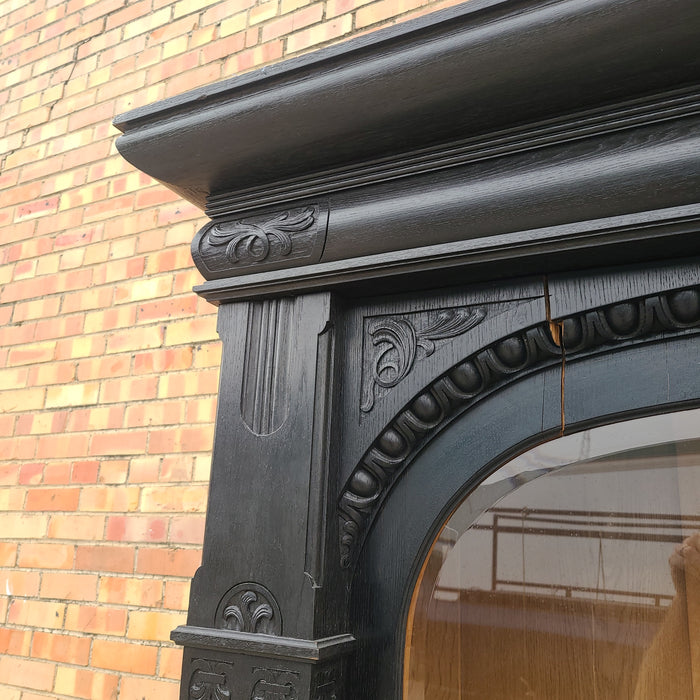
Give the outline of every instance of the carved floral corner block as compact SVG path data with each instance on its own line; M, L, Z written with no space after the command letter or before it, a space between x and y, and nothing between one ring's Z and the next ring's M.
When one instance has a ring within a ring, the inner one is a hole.
M241 632L264 634L278 636L282 634L282 618L278 604L271 592L260 584L250 582L239 584L230 589L223 597L217 609L215 627Z
M418 360L431 356L436 351L436 342L456 337L465 333L483 321L487 311L482 307L464 306L439 310L435 312L424 312L392 316L371 317L365 320L363 351L361 412L368 413L373 409L376 400L395 387L409 375Z
M306 206L273 213L258 214L242 218L216 219L202 228L195 237L192 246L192 256L198 268L207 280L263 270L319 262L325 242L328 220L328 207L323 204L311 204Z

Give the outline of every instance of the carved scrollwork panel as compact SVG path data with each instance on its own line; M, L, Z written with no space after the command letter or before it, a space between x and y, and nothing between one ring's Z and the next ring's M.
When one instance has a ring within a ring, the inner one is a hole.
M193 242L192 251L193 259L204 276L209 279L224 277L254 271L258 268L266 269L304 262L317 262L320 258L326 234L328 215L327 205L313 204L307 206L275 213L257 215L241 218L218 219L208 224L199 231Z
M285 669L263 668L255 667L253 671L255 678L253 687L251 693L250 700L297 700L298 696L297 689L297 681L299 673Z
M272 593L262 585L254 583L241 583L230 589L222 599L217 610L215 623L216 627L240 632L255 633L279 636L282 632L282 619L279 607Z
M355 561L367 531L380 505L398 476L419 448L457 415L490 392L525 374L605 346L632 344L700 327L700 287L695 286L615 303L560 319L550 324L545 322L505 337L471 355L432 382L384 428L354 469L339 499L341 567L349 567Z
M231 693L230 676L233 666L227 663L210 661L205 659L194 659L191 666L192 670L188 690L188 700L231 700Z
M367 319L365 324L362 378L362 394L361 411L367 413L371 411L377 399L404 380L412 370L417 360L431 356L436 351L436 342L459 336L482 322L486 315L485 307L463 307L443 309L436 312L425 312L394 316L384 316Z

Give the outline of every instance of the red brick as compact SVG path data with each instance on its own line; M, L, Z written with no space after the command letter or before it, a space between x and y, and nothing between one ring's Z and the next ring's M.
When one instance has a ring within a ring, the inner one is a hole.
M185 417L185 422L189 424L198 423L214 423L217 409L217 401L215 397L209 397L201 399L191 399L187 401Z
M50 458L79 457L86 456L89 442L89 436L84 434L74 434L72 435L46 435L38 438L37 458L43 459Z
M27 489L19 488L6 489L0 489L0 511L22 511Z
M161 376L158 388L158 398L169 398L187 396L199 396L208 394L215 395L218 389L219 373L218 369L204 369L196 372L176 373L169 373Z
M15 625L31 627L35 627L59 629L62 627L65 610L65 605L61 603L24 599L13 599L9 606L8 615L8 622Z
M4 542L0 542L0 567L14 567L17 557L18 546L16 543Z
M57 212L59 201L59 197L55 197L45 198L31 203L22 205L17 208L15 216L16 221L32 217L42 216Z
M128 547L101 545L90 546L86 545L78 545L76 549L75 562L75 569L81 571L130 573L134 571L134 565L135 551L133 547Z
M148 450L150 454L181 452L200 452L211 451L213 440L213 426L206 425L201 427L189 428L175 428L155 429L150 431L150 438L148 444Z
M65 430L69 432L90 431L113 429L122 427L124 414L124 406L94 406L96 407L73 409L69 413Z
M141 547L138 552L138 558L136 566L136 573L143 574L151 574L159 576L177 576L191 578L201 562L201 551L197 549L179 549L149 548Z
M138 350L160 347L163 343L163 328L159 326L154 327L133 328L120 332L114 333L108 337L106 350L107 354Z
M74 381L76 372L74 362L52 362L36 366L32 366L29 371L28 385L33 386L39 385L43 386L55 384L64 384Z
M186 455L172 454L174 455L167 455L163 457L160 472L159 481L174 482L181 481L188 482L193 481L193 466L194 460L192 456Z
M110 608L102 606L94 606L74 604L68 604L66 611L65 629L78 632L121 636L125 634L127 619L127 611L124 609Z
M3 573L4 583L4 593L12 596L21 597L29 597L34 598L39 594L40 577L38 572L18 571L9 571Z
M176 425L183 422L185 414L185 404L181 401L171 401L155 403L151 402L131 405L127 407L123 425L128 428L155 425Z
M49 569L67 569L73 566L75 550L73 545L53 543L49 544L43 543L27 543L21 545L17 563L19 567Z
M160 677L175 680L179 682L181 677L183 652L181 648L163 648L160 649L159 655L160 659L159 664L159 673Z
M15 435L45 434L49 433L62 432L65 428L66 421L68 416L67 412L63 411L50 411L36 414L25 414L18 417L15 429Z
M74 698L84 698L88 700L98 699L116 700L118 691L119 677L113 674L98 673L92 670L71 668L60 665L57 669L54 689L56 693Z
M30 648L31 632L26 630L5 628L0 628L0 654L7 654L17 656L28 656Z
M180 693L179 683L162 680L154 680L128 676L123 676L120 688L119 700L142 700L145 698L158 698L158 700L178 700Z
M133 486L86 486L81 489L80 510L84 512L113 512L124 513L137 511L140 497L140 488Z
M197 307L197 299L193 294L191 296L140 303L136 309L137 315L137 319L139 323L150 322L175 318L178 319L184 316L191 316L195 314Z
M114 456L144 453L146 450L148 435L146 431L139 431L130 430L126 431L120 431L97 433L92 436L90 443L90 455L110 455Z
M141 510L145 512L169 512L186 513L205 512L208 489L208 485L192 485L182 486L166 485L168 486L142 487Z
M99 469L99 462L92 460L85 460L72 463L71 482L85 484L96 483Z
M129 483L139 483L158 482L160 467L162 457L157 456L148 456L144 457L132 458L129 474Z
M46 533L48 522L48 515L37 513L26 513L0 512L0 532L4 538L11 540L16 539L38 539L44 537Z
M111 516L107 519L106 540L125 542L163 542L167 540L168 521L164 518L129 515L130 516Z
M14 437L12 438L0 438L0 454L7 460L21 460L34 458L36 450L36 439L33 437Z
M62 316L59 318L53 318L41 319L36 322L36 329L33 336L37 340L46 340L50 338L64 338L71 335L78 335L83 332L83 326L85 322L85 317L82 313L71 316ZM64 289L75 289L74 285L79 286L83 285L88 286L91 273L90 269L70 275L72 281L68 284L59 279L59 285Z
M62 489L48 488L40 488L36 489L31 489L27 495L25 509L31 511L76 511L78 504L80 490L76 488L66 488Z
M174 544L191 544L200 545L203 543L205 522L205 517L191 515L184 517L173 517L171 524L169 541Z
M51 461L46 464L44 470L43 483L47 485L65 485L70 484L70 461L57 462Z
M110 459L101 461L100 466L98 479L99 483L110 484L123 484L126 480L130 462L126 460Z
M53 686L53 681L56 670L55 664L9 656L0 656L0 679L6 679L12 682L21 679L23 687L44 691L50 691Z
M141 607L159 607L163 594L163 583L157 579L141 578L127 578L112 576L100 576L98 600L103 603L123 604L126 599L133 605Z
M145 675L154 675L156 671L158 648L154 646L147 646L143 644L136 644L97 639L93 643L91 662L93 666L105 669Z
M86 637L36 631L32 637L31 652L32 656L60 663L73 664L85 666L89 659L91 640Z
M138 374L147 373L163 373L167 371L187 369L192 366L193 351L191 346L184 347L155 349L148 351L134 354L134 372Z
M139 401L157 398L158 378L154 376L150 377L145 377L127 378L104 381L101 386L100 399L102 403L123 402Z
M40 594L42 598L65 600L96 601L97 587L98 578L97 574L82 574L50 572L44 572L42 577Z
M100 515L76 514L78 515L53 515L49 523L48 534L51 538L63 540L84 540L97 541L101 540L104 532L104 516Z
M171 631L179 625L184 624L185 618L184 613L145 611L132 611L129 615L129 623L127 633L127 637L133 639L160 641L168 641Z
M86 381L92 379L110 378L129 374L131 363L131 358L126 354L121 356L112 356L108 357L82 360L77 364L77 377L79 381Z

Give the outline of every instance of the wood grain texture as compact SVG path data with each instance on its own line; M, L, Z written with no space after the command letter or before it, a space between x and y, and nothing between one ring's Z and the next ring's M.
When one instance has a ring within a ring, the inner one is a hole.
M504 2L471 2L454 11L313 57L205 89L118 117L114 123L125 132L117 144L122 154L136 166L203 207L206 196L321 171L507 127L691 84L700 76L696 29L700 10L692 0L618 2L569 0L546 4L513 0ZM605 71L589 69L605 65Z

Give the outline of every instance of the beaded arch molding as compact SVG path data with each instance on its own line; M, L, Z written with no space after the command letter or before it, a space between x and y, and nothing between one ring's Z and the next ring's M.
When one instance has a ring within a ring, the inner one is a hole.
M551 325L543 322L505 337L478 351L454 366L429 384L387 425L360 460L341 494L338 502L340 559L341 568L351 568L357 560L365 538L380 507L398 478L418 451L459 414L486 396L513 381L574 356L580 356L604 346L622 346L655 339L663 334L677 334L700 327L700 286L692 286L615 303L562 318Z

